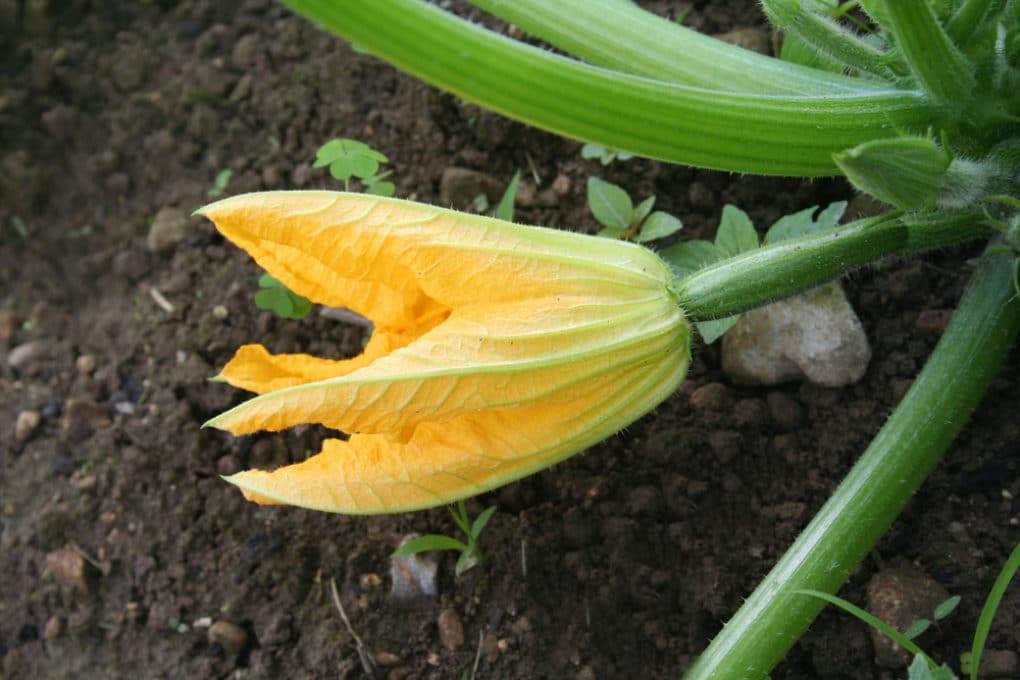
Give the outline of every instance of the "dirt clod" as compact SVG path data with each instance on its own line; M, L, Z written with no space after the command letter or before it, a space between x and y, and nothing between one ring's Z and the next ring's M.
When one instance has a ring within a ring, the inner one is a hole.
M437 623L439 636L441 644L449 651L455 651L462 647L465 641L465 634L464 627L457 612L449 607L440 612Z

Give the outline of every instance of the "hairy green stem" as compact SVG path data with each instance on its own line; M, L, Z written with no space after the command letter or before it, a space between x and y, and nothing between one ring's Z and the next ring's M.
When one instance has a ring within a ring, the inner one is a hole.
M807 94L860 93L882 89L881 85L786 62L733 46L645 11L634 3L615 0L515 0L470 0L472 4L503 19L567 52L600 66L637 75L716 90L738 91L761 94Z
M843 482L787 552L689 670L687 679L762 678L782 659L824 605L818 599L795 593L805 589L834 593L877 542L933 468L968 419L1013 344L1020 328L1020 306L1013 287L1013 258L989 251L982 259L942 338L908 393Z
M886 28L895 38L897 45L915 78L924 90L947 109L959 110L974 98L977 83L973 66L945 31L929 2L907 2L903 0L885 0Z
M730 316L809 289L848 272L862 265L890 255L942 247L981 236L989 231L978 212L968 211L956 213L938 213L917 217L890 215L860 220L823 232L762 247L712 264L680 280L677 285L681 305L690 319L700 321Z
M286 0L287 5L361 47L424 80L495 111L556 133L661 160L721 170L774 175L817 176L839 174L831 155L871 139L889 137L903 130L922 130L933 124L934 110L919 92L900 90L806 96L722 92L641 77L596 67L509 39L468 22L421 0Z

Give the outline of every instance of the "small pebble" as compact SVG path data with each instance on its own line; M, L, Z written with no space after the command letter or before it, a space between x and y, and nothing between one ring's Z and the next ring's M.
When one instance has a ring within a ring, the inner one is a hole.
M212 313L213 317L220 321L227 319L229 315L228 309L223 305L217 305L213 308Z
M89 587L86 569L86 562L80 553L71 546L67 546L59 550L48 553L45 557L44 575L50 576L63 586L85 593L89 592Z
M386 668L395 666L400 663L400 657L395 653L383 650L385 651L379 651L373 654L373 659L379 667Z
M163 208L156 215L150 227L146 242L151 252L160 252L169 250L187 239L192 230L190 221L183 211L173 208Z
M870 580L867 587L867 610L901 632L919 618L930 618L936 606L947 599L949 595L944 586L925 574L913 570L890 568L875 574ZM870 633L874 649L876 662L880 667L893 669L906 667L911 659L910 653L897 645L891 639L871 628Z
M361 575L360 584L362 590L368 591L377 589L382 585L382 580L379 574L372 572Z
M41 415L39 411L33 410L25 410L18 413L15 426L15 439L20 442L28 440L36 431L41 421Z
M59 638L63 631L64 623L60 617L56 616L51 616L47 621L44 627L43 636L43 640L53 640Z
M35 364L48 357L52 354L54 348L52 342L45 340L33 340L16 346L10 350L7 357L8 363L12 368L18 371L27 372L31 371Z
M689 399L689 405L696 410L707 410L718 411L723 409L729 404L729 390L723 383L713 382L701 386L694 390Z
M244 649L248 642L248 633L241 627L228 621L218 620L210 625L207 633L207 637L210 643L217 644L221 646L229 658L237 655Z
M96 369L96 357L92 354L81 354L76 360L76 367L79 373L83 376L88 376Z
M569 176L560 173L554 180L551 187L554 193L558 196L563 197L569 194L571 189L571 182Z
M438 626L440 641L445 648L450 651L456 651L464 644L465 638L465 633L463 625L458 615L455 610L448 608L442 611L438 618Z

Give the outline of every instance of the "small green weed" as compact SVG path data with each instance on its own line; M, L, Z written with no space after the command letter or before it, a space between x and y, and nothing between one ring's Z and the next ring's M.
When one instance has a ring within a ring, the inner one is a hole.
M255 303L258 308L275 312L279 317L297 320L304 318L310 313L312 305L308 299L291 291L277 279L266 273L259 278L259 285L261 289L255 296Z
M233 170L229 168L226 168L217 173L214 179L213 185L207 192L208 197L219 198L225 194L229 183L233 174Z
M692 273L712 263L759 247L758 236L750 219L745 212L733 205L724 206L714 242L697 239L674 244L660 251L659 255L669 263L679 278ZM847 206L846 201L833 203L819 212L816 206L782 217L769 227L761 245L769 245L789 239L834 228L839 222ZM739 320L740 314L723 318L700 322L696 325L705 342L710 344L727 332Z
M456 505L448 508L455 522L467 536L468 542L466 543L445 535L431 534L412 539L392 553L391 558L437 550L452 550L461 552L455 567L455 575L459 576L482 561L482 554L478 545L478 538L496 510L496 506L491 506L480 513L472 523L469 519L464 502L459 500Z
M633 154L626 152L612 149L591 143L587 143L582 146L581 155L585 160L589 160L598 159L603 166L609 166L613 161L618 160L622 162L634 158Z
M365 193L382 196L393 196L395 192L395 185L386 179L392 174L392 170L380 171L380 165L389 161L387 156L362 142L347 138L335 138L322 145L316 152L315 168L328 167L331 175L336 179L344 182L345 191L350 191L352 178L358 179L361 183Z
M672 235L684 227L678 218L661 211L652 212L656 198L655 196L648 197L635 207L628 193L618 186L595 177L589 177L587 186L589 207L593 215L604 227L597 235L604 237L626 239L641 243L663 238Z
M914 622L902 633L868 612L837 596L816 590L796 590L798 594L814 597L839 607L888 637L901 647L914 654L914 659L908 669L908 680L955 680L955 676L948 664L939 665L912 640L927 630L934 622L943 620L955 610L960 601L959 596L950 597L935 608L931 620L922 618ZM998 575L984 603L974 633L971 651L961 655L961 669L972 680L977 680L980 661L992 623L1007 588L1020 566L1020 544L1017 544Z

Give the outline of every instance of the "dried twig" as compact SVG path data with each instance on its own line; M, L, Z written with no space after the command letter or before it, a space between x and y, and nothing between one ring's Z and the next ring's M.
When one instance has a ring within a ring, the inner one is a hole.
M354 630L345 611L340 598L336 584L335 579L330 579L330 586L333 600L343 622L348 631L356 644L356 650L364 672L367 677L374 680L378 677L377 668L374 660L370 653L364 645L361 639Z

